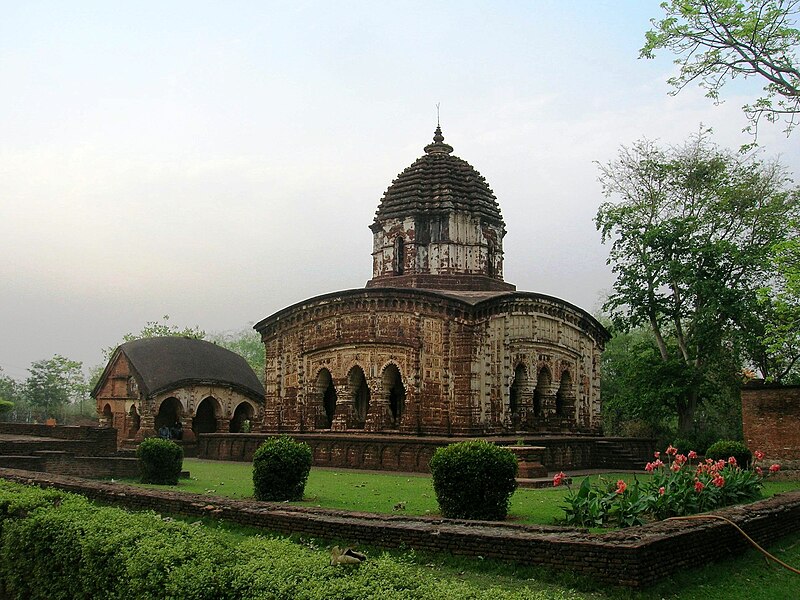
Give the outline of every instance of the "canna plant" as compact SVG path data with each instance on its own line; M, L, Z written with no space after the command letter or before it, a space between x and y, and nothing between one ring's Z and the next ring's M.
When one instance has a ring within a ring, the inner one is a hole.
M761 464L764 458L763 452L753 452L754 461L749 468L743 468L734 456L717 460L709 458L699 462L696 452L690 451L684 455L671 445L664 452L664 461L660 452L655 452L654 461L646 463L645 470L651 476L642 483L637 477L629 487L622 479L614 483L601 478L598 484L591 484L589 478L585 478L576 492L569 485L564 507L566 524L593 527L626 527L642 524L649 520L659 520L713 510L720 507L754 500L760 497L764 477L779 470L779 464L773 464L765 471ZM559 487L567 478L562 471L553 478L553 485Z

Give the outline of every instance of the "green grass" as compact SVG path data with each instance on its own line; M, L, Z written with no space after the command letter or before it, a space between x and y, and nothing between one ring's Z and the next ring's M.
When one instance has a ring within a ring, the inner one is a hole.
M421 474L400 474L312 468L302 501L291 504L386 514L395 513L414 515L439 515L430 476ZM178 489L182 491L244 499L253 497L252 468L250 463L211 461L195 459L185 459L183 468L190 471L191 479L179 481ZM551 525L564 515L560 507L567 489L549 487L542 489L519 489L512 495L508 520L516 523ZM800 488L800 482L778 482L766 481L764 489L764 496ZM623 479L630 484L635 479L633 474L608 473L602 476L612 480ZM579 486L583 478L575 478L572 485ZM646 472L636 476L642 481L648 477ZM402 503L403 509L394 510Z
M369 556L389 555L404 563L412 563L422 574L434 576L445 581L465 582L479 589L496 587L534 597L592 600L610 599L652 600L665 599L688 600L751 600L795 600L800 597L800 577L765 560L754 549L741 556L673 575L644 591L603 587L565 571L557 572L489 560L398 550L387 551L377 548L360 548L367 550ZM396 503L406 502L403 514L437 514L437 508L429 476L320 469L312 469L303 502L293 504L383 513L391 513ZM251 467L249 463L222 462L186 459L183 467L191 472L191 479L180 481L178 490L239 498L252 498ZM562 515L559 507L566 491L563 487L537 490L519 489L512 498L510 518L512 522L551 524ZM770 546L770 551L790 565L800 567L800 534L793 534ZM782 482L766 481L764 496L800 489L800 482ZM242 537L263 533L229 524L207 521L209 525ZM332 541L321 541L292 536L299 544L325 552ZM609 473L606 478L633 481L634 475ZM572 485L580 485L581 479L576 478ZM636 475L643 480L647 474Z

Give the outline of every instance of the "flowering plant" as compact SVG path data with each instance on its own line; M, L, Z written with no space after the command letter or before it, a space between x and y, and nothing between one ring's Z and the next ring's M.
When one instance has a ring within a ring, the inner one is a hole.
M760 496L765 470L759 463L764 459L764 453L757 450L753 455L755 459L750 468L743 468L733 456L715 461L710 458L694 463L699 457L693 449L684 455L676 448L670 445L663 454L656 451L653 461L645 464L645 471L652 475L642 483L635 476L632 485L620 480L615 483L601 478L598 484L592 485L586 477L576 493L569 488L564 507L566 524L595 527L613 525L624 527L640 524L648 520L657 520L712 510L719 507L754 500ZM560 472L553 480L554 486L562 485L567 476ZM781 468L777 463L768 468L768 473L775 473ZM666 463L660 459L665 456Z

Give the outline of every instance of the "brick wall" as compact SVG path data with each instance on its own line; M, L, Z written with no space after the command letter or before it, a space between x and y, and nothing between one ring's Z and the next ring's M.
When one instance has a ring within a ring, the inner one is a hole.
M800 469L800 386L780 386L760 384L743 386L741 393L744 439L751 450L760 449L767 454L768 460L781 462L784 467Z
M76 452L80 449L87 456L99 456L111 454L117 451L116 436L116 431L107 428L66 425L58 425L54 426L28 423L0 423L0 434L49 438L48 443L52 444L53 439L78 443L73 446ZM19 443L36 443L30 440L24 440Z
M457 521L450 519L380 515L291 506L285 504L239 500L142 488L25 471L0 469L0 477L29 484L58 488L131 509L147 509L193 517L210 516L249 526L286 534L295 533L321 538L388 547L402 547L472 556L480 556L573 571L607 584L643 587L682 569L691 568L744 551L749 545L734 528L720 521L666 521L604 534L593 534L570 528L524 526L507 523ZM758 543L769 544L782 536L800 530L800 492L792 492L748 505L723 509L716 513L733 521Z
M312 448L314 465L319 466L414 472L428 472L428 465L435 449L467 438L430 436L374 435L362 434L310 433L306 434L292 434L293 438L306 443ZM546 447L542 464L551 471L597 468L626 469L643 469L654 449L654 441L649 439L584 437L547 437L527 436L523 438L497 436L482 439L502 445L513 445L521 438L529 445ZM251 461L254 451L271 435L265 434L201 434L198 441L197 454L199 458L218 460Z
M130 478L139 476L138 459L126 457L98 456L77 456L70 452L37 450L30 455L16 456L0 456L0 467L5 468L18 469L88 478L106 479L111 478Z

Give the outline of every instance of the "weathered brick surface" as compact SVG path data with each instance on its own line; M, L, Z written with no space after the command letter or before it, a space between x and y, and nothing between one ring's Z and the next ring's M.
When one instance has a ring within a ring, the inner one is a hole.
M436 436L410 436L379 434L318 432L320 433L291 433L292 437L308 444L312 448L314 465L319 466L414 472L428 472L428 465L436 448L471 438L460 438ZM527 444L544 447L542 463L549 471L604 468L609 469L643 469L655 449L652 439L555 436L546 437L526 436L490 436L480 438L500 445L513 446L521 439ZM216 460L251 461L254 452L271 434L204 434L198 438L197 457Z
M210 516L249 526L282 533L295 533L322 538L389 547L402 547L472 556L480 556L559 569L567 569L608 584L643 587L682 569L693 568L743 551L749 547L747 541L729 524L714 520L669 521L603 534L592 534L570 528L525 526L506 523L460 521L450 519L380 515L291 506L281 503L256 502L141 488L17 470L0 469L0 477L29 484L62 489L132 509L146 509L195 517ZM715 513L733 521L758 543L769 544L782 536L800 530L800 492L792 492L748 505L723 509Z
M37 450L61 450L85 456L101 456L114 454L117 450L116 441L116 432L111 429L98 427L76 426L51 426L39 424L32 424L10 423L2 422L0 426L0 433L7 437L0 441L0 454L29 454ZM41 438L41 440L31 439L32 438Z
M783 463L784 467L800 468L800 386L746 385L741 390L743 427L744 437L748 446L752 450L759 449L765 452L769 460L773 460Z

